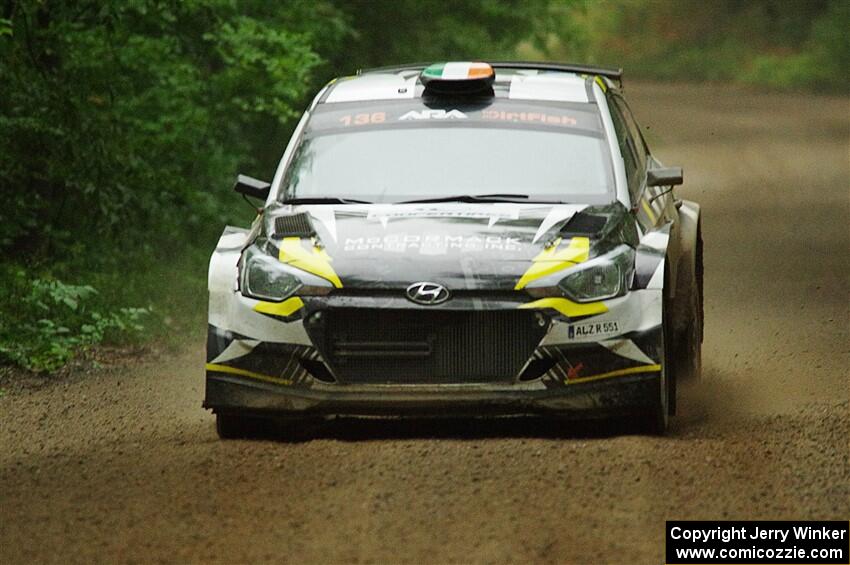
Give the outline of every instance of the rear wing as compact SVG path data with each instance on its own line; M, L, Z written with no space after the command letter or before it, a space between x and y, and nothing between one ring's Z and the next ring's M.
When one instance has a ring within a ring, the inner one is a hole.
M580 64L524 61L499 61L487 62L495 69L518 69L537 70L558 71L601 76L617 83L621 88L623 83L622 77L623 73L622 68L614 68ZM372 72L388 72L423 69L432 63L412 63L407 64L358 70L356 75Z

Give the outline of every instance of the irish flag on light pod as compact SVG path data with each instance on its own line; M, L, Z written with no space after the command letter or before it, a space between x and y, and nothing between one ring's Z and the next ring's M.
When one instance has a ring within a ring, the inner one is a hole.
M422 78L428 80L459 80L482 79L493 76L494 72L492 68L489 64L481 62L448 62L429 65L422 73Z

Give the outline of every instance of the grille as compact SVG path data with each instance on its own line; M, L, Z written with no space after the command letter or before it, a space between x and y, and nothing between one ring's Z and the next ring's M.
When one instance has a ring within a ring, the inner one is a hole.
M357 309L336 309L326 311L319 326L311 326L311 335L341 383L426 384L476 383L512 380L518 375L545 334L546 326L542 325L534 312L522 310L476 311Z

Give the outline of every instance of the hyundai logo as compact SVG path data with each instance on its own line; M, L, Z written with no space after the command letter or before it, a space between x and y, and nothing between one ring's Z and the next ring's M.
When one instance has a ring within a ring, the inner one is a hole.
M408 299L416 303L424 305L434 305L442 303L446 301L450 298L450 293L448 289L440 284L429 282L417 282L407 287L406 291L406 295Z

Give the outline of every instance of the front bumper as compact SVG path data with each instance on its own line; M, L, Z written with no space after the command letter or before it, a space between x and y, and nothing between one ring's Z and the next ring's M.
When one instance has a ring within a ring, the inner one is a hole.
M404 312L414 317L427 315L436 308L415 306L402 298L349 296L303 297L269 312L269 304L246 298L236 291L211 293L205 407L218 411L274 412L279 414L356 415L462 415L571 413L580 414L643 411L657 400L657 380L662 369L661 290L644 289L604 302L600 313L572 317L552 302L541 302L534 314L542 328L533 343L523 342L524 352L515 370L491 379L479 372L472 378L429 380L427 371L417 373L414 378L366 379L362 370L353 381L332 357L327 343L310 327L315 314L339 311ZM535 304L517 292L517 296L457 300L448 308L454 314L515 311Z

